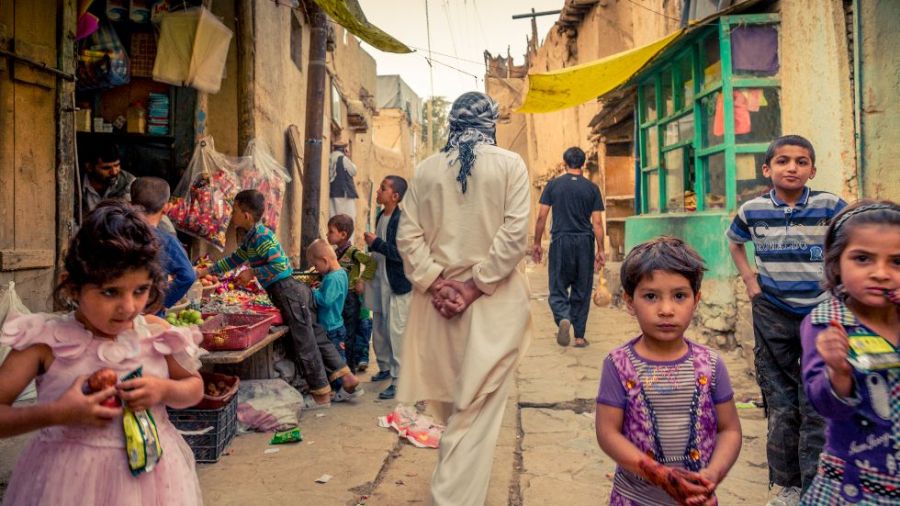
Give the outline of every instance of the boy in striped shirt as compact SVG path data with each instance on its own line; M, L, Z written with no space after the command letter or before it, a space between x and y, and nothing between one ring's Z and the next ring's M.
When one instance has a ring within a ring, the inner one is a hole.
M813 191L805 184L816 175L814 147L806 138L789 134L772 141L767 152L762 174L772 180L773 190L742 205L727 232L731 256L744 282L751 301L755 339L754 353L758 380L766 407L768 422L767 452L770 482L783 487L778 495L769 502L769 506L791 506L798 504L800 496L815 476L818 458L824 442L823 421L806 399L801 381L800 358L802 352L799 329L803 318L829 295L822 289L824 240L828 222L847 204L840 197L827 192ZM743 244L751 240L755 248L757 273L750 267Z
M246 262L251 268L241 273L236 280L244 286L255 277L266 291L272 303L281 313L283 320L290 330L294 352L300 374L309 386L312 399L306 399L306 408L329 406L332 398L332 383L345 391L342 396L353 393L359 381L351 372L313 314L313 297L310 288L293 278L293 267L273 231L266 227L261 221L265 206L265 197L257 190L244 190L235 195L232 220L241 239L238 248L230 255L214 263L209 269L210 273L219 275L235 269ZM205 268L198 271L198 277L208 274Z

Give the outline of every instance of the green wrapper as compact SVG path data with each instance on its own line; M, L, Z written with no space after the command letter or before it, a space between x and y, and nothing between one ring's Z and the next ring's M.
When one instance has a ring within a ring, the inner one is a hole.
M158 462L162 454L156 423L149 411L144 410L134 411L126 407L123 411L123 428L126 444L126 454L130 471L133 476L152 471ZM142 367L138 368L124 377L122 381L125 381L142 376Z
M300 429L295 427L289 430L275 433L269 443L273 445L278 444L294 443L302 441L302 435Z

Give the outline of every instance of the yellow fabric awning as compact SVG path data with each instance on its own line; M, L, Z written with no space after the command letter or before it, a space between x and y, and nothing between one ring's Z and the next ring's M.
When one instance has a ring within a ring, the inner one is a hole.
M395 53L412 53L411 49L367 20L357 0L314 0L326 12L329 17L352 33L379 50Z
M524 103L516 112L523 113L544 113L556 111L579 105L603 95L622 85L657 55L684 33L685 29L680 29L664 38L644 46L611 55L596 61L550 72L528 75L529 88Z

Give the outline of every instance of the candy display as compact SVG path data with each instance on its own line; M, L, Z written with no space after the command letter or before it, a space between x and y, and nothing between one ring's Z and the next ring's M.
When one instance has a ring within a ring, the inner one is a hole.
M282 208L287 185L291 180L287 170L274 159L260 142L251 140L247 147L246 156L250 163L241 165L238 172L241 189L255 189L259 191L265 196L266 206L263 215L263 223L273 231L277 229Z
M216 152L211 138L207 137L197 144L191 161L173 195L173 205L168 212L168 216L179 230L209 242L219 250L224 250L226 234L231 217L234 197L240 189L235 170L241 162Z

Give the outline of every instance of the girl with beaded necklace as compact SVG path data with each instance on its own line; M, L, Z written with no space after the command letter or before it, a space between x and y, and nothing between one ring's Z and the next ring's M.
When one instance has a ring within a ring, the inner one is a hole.
M717 353L684 337L700 298L700 288L704 267L701 257L682 241L671 237L662 237L635 247L626 258L621 269L624 298L630 313L637 318L643 334L612 351L604 362L596 409L596 432L600 448L618 464L610 500L612 506L689 504L687 505L717 505L715 490L737 459L741 446L741 429L726 368Z
M834 219L826 235L824 264L825 286L831 290L832 298L823 302L808 315L801 325L803 382L807 396L813 406L826 420L826 442L820 458L816 477L801 499L800 505L850 505L875 506L900 504L900 206L892 202L861 201L848 207Z

